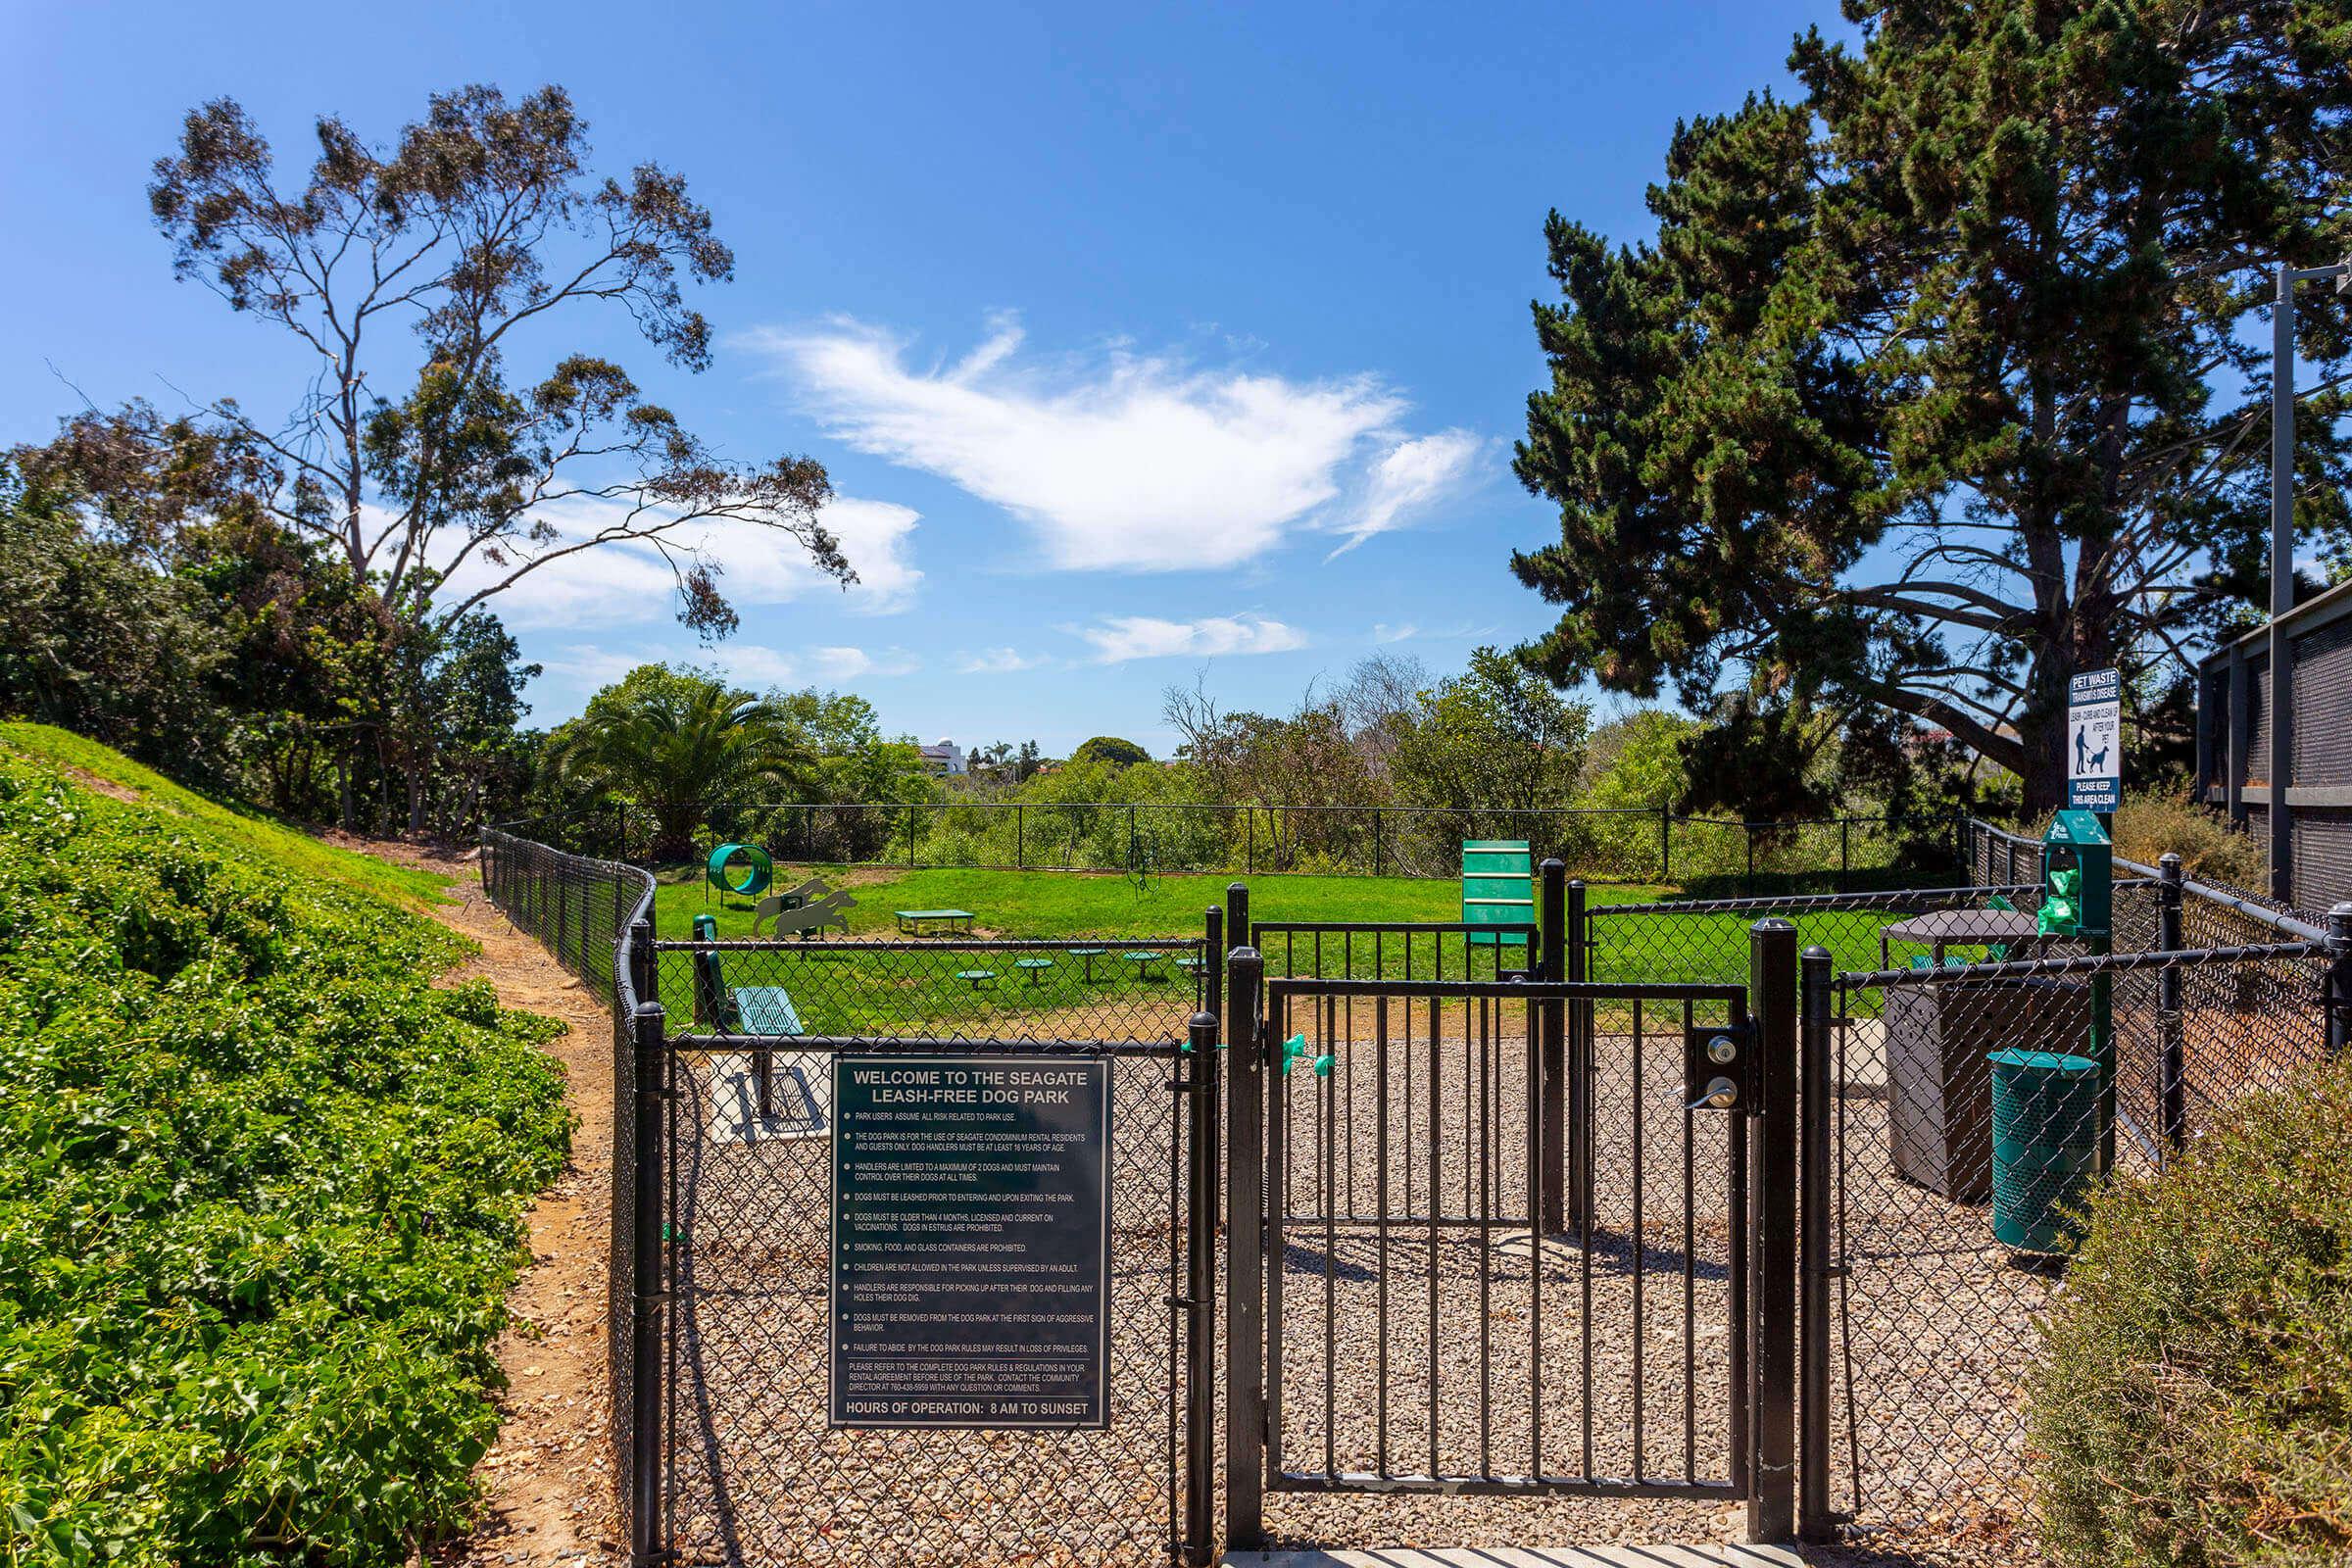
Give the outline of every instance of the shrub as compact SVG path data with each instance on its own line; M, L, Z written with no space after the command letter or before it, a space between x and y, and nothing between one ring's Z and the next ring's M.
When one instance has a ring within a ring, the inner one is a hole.
M2252 834L2231 830L2221 813L2174 794L2153 792L2129 794L2115 816L2113 834L2119 856L2152 865L2167 852L2180 855L2185 875L2247 890L2266 886L2266 851Z
M2295 1087L2249 1098L2184 1161L2157 1180L2120 1185L2095 1201L2090 1226L2044 1330L2041 1355L2029 1380L2030 1421L2046 1544L2064 1561L2082 1565L2326 1563L2352 1558L2352 1061L2317 1069Z
M202 822L87 794L33 763L0 753L0 1561L58 1564L395 1564L466 1520L472 1466L493 1436L494 1341L520 1252L522 1204L558 1172L568 1130L559 1071L538 1048L556 1025L500 1009L486 985L431 986L463 945L431 923L352 888L295 876Z

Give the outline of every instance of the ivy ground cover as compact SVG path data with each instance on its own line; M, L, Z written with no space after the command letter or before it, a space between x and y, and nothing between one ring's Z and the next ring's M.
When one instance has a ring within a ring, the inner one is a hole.
M569 1132L559 1069L538 1048L558 1025L500 1009L485 982L436 990L430 981L464 951L458 938L361 886L291 871L254 844L185 812L90 794L43 762L0 749L0 1537L6 1563L393 1563L465 1524L471 1468L491 1440L502 1299L522 1257L521 1209L558 1173Z

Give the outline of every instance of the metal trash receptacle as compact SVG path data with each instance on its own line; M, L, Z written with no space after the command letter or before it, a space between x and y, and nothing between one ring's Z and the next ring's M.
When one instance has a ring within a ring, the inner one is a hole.
M2100 1138L2099 1065L2088 1056L2012 1048L1989 1054L1993 1153L1992 1222L1995 1239L2015 1250L2035 1253L2063 1252L2081 1236L2081 1226L2061 1208L2077 1209L2096 1174Z

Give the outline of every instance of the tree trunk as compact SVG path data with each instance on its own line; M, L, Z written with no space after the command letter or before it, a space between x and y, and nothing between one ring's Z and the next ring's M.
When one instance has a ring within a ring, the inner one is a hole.
M2065 717L2063 706L2053 714L2028 714L2021 716L2020 731L2026 764L2022 777L2024 817L2029 821L2040 821L2065 804L2068 773L2063 755Z

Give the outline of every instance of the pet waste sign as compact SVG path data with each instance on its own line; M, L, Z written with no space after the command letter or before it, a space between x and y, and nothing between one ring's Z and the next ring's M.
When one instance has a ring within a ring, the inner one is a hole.
M2073 675L2070 682L2068 738L2069 767L2067 807L2101 812L2115 812L2121 806L2121 676L2115 668Z
M833 1428L1102 1428L1106 1426L1110 1063L1100 1057L891 1055L835 1058L829 1417Z

